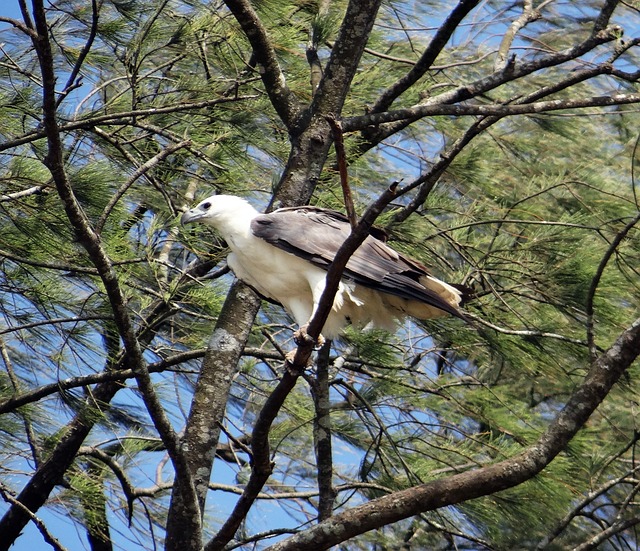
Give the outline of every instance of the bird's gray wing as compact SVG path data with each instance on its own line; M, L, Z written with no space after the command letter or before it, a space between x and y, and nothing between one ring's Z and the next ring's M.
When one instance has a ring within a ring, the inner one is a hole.
M251 223L251 229L254 235L283 250L307 260L313 264L326 270L333 260L338 250L350 233L350 226L347 218L342 214L331 210L308 206L280 209L271 213L257 216ZM420 283L420 278L430 275L426 267L418 262L399 253L380 240L370 235L350 258L344 272L344 276L366 287L406 299L419 301L430 305L461 318L460 311L433 291Z

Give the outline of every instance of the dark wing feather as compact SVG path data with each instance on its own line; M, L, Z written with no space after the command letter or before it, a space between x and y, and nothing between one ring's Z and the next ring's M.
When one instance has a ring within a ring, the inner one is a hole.
M252 222L251 229L254 235L283 250L305 259L319 267L327 269L333 260L337 251L350 233L350 226L347 217L340 213L317 207L292 207L278 210L271 213L257 216ZM431 305L461 318L460 312L436 293L424 287L418 280L422 277L430 275L426 267L416 261L402 255L385 244L382 240L370 235L350 258L343 275L364 286L409 300L415 300Z

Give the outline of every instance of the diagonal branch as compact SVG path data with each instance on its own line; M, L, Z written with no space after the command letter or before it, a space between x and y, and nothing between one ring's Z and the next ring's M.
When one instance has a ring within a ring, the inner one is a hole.
M4 485L0 485L0 496L8 503L22 510L36 526L42 535L45 542L46 542L51 546L54 551L66 551L66 548L62 546L57 538L51 534L47 528L45 523L16 498L12 496L9 490L4 487Z
M508 54L512 44L518 32L528 24L539 19L541 15L540 11L545 3L547 3L551 0L546 0L539 6L534 9L533 4L533 0L524 0L523 5L523 11L521 15L513 21L505 33L499 47L494 65L494 71L501 71L506 69L508 64Z
M92 16L90 31L87 40L80 53L65 85L57 100L56 106L59 106L67 95L76 87L80 85L76 80L83 64L90 51L97 34L98 28L98 7L97 0L91 0Z
M475 121L462 136L455 141L426 172L406 187L410 189L420 188L418 192L408 205L394 215L394 222L399 223L407 219L409 215L420 207L424 202L440 177L458 155L474 138L503 118L499 116L488 116ZM553 94L608 71L603 65L593 68L575 72L558 83L541 88L523 97L516 98L510 105L524 105L538 101L542 98Z
M405 92L419 80L430 68L464 18L478 5L479 0L460 0L457 5L438 29L425 51L410 71L385 90L369 110L374 113L386 111L396 98Z
M587 421L625 371L640 354L640 318L638 318L618 338L609 349L594 362L584 380L572 394L564 407L537 442L515 456L491 465L395 492L335 515L326 521L270 547L269 551L291 551L295 549L311 548L320 551L363 533L421 513L452 505L508 489L536 476L563 450Z
M213 539L205 545L204 551L217 551L222 549L234 536L267 481L273 470L268 439L270 429L286 398L293 389L301 372L286 369L281 380L267 399L261 410L255 425L251 440L252 458L252 468L249 480L232 513Z
M449 91L429 98L415 107L420 108L436 105L455 104L468 100L495 89L509 82L513 82L532 74L542 69L553 67L576 59L600 45L617 39L620 29L616 26L611 26L593 34L583 41L567 49L530 61L518 63L507 71L498 71L470 83L461 85ZM372 147L387 137L405 128L412 120L406 119L380 128L375 126L365 129L365 136L369 143L368 147ZM352 130L348 126L348 121L344 121L345 131Z
M252 436L251 442L253 458L251 475L243 493L230 516L214 538L207 543L204 551L216 551L223 548L234 536L273 470L268 439L270 428L285 400L294 387L298 378L308 363L315 343L330 312L345 267L350 257L365 239L376 218L387 204L395 197L397 184L393 184L369 207L338 251L327 272L325 288L319 302L316 312L308 325L307 333L312 337L298 346L292 360L286 360L283 376L278 385L267 399L259 414Z
M298 100L287 85L285 76L279 65L276 54L266 29L248 0L225 0L225 4L235 17L253 48L253 54L261 67L260 74L266 90L273 106L287 128L291 129L297 121L301 112Z
M308 324L307 332L312 338L314 343L319 338L323 326L333 306L333 302L341 280L343 272L347 263L354 252L364 241L369 234L371 228L377 217L394 198L403 193L397 191L397 183L393 183L390 187L385 190L375 202L371 204L362 216L356 227L352 229L351 233L337 251L335 256L327 271L325 287L318 304L315 314ZM293 366L305 366L310 355L311 347L307 355L306 347L299 346L293 362Z
M32 39L42 76L42 103L43 125L47 141L47 152L43 162L50 171L57 191L78 241L84 248L99 274L113 312L115 324L124 346L123 362L132 368L149 414L162 438L174 465L177 477L189 491L189 499L195 518L199 518L199 509L193 482L184 456L179 449L177 437L155 392L129 312L126 298L120 287L117 276L110 259L78 200L66 174L64 148L57 119L56 82L55 66L43 0L33 0L33 11L37 36ZM18 536L31 517L25 510L35 512L42 506L62 475L70 466L81 443L88 434L95 422L85 410L71 422L66 433L48 459L39 468L17 498L23 506L12 505L0 521L0 531L3 535L0 549L7 549ZM118 383L110 382L94 390L92 397L95 403L87 403L87 409L108 404L119 389Z

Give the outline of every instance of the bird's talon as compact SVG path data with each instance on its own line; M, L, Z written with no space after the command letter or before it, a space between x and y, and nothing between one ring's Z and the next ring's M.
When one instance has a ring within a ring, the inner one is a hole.
M320 334L317 339L314 340L307 332L308 324L306 324L294 332L294 342L299 346L310 343L313 343L314 349L317 350L321 348L324 345L325 341L324 337Z
M312 358L308 358L306 365L301 368L298 366L295 360L297 353L297 349L289 352L285 354L285 363L284 361L285 369L292 375L299 375L307 368L311 367L313 364Z

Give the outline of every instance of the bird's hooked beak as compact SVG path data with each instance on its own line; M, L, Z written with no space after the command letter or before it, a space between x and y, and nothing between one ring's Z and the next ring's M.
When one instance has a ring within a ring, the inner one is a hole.
M202 211L197 207L193 207L195 208L190 209L183 213L180 219L181 226L191 223L195 222L207 215L206 211Z

